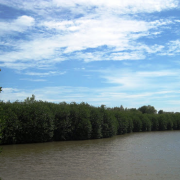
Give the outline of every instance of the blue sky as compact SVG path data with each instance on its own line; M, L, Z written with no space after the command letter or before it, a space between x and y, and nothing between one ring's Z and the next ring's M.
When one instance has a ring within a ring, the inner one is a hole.
M158 110L162 109L166 111L180 111L180 11L180 0L91 0L87 1L83 0L9 0L0 0L0 84L3 88L0 99L4 101L9 101L22 100L34 94L37 100L49 101L58 103L64 101L69 103L74 101L78 103L82 102L86 102L97 107L104 103L107 107L113 107L122 105L128 108L138 108L144 105L152 105Z

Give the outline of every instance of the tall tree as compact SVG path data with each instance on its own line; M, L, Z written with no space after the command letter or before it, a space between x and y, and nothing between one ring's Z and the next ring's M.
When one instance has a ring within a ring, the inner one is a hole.
M137 110L141 111L144 115L145 113L148 114L156 114L157 112L157 111L154 107L149 105L147 106L146 107L145 105L141 107Z
M35 96L36 95L32 94L32 97L28 98L30 97L28 97L23 101L28 104L35 102Z
M158 113L159 114L163 114L163 110L159 110Z
M92 107L90 113L90 121L92 126L91 137L93 139L101 138L102 136L102 128L103 116L99 109L98 109L94 107Z

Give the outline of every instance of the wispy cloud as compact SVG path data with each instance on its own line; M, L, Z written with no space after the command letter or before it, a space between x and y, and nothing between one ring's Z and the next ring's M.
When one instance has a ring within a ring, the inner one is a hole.
M41 77L45 76L49 76L62 75L66 73L64 70L64 72L54 71L51 71L47 72L28 72L24 73L25 75L36 76L41 76Z
M31 79L27 78L23 78L19 80L26 81L39 82L44 82L48 80L43 79Z
M165 50L161 53L160 54L160 55L164 55L173 56L179 54L180 54L180 40L178 39L174 41L169 41L171 42L167 43L166 49L163 49Z
M178 69L171 70L167 70L149 71L134 71L127 69L107 69L105 70L101 70L101 77L104 78L106 83L114 84L115 85L122 88L120 89L123 91L129 91L127 92L136 91L150 91L154 92L155 88L163 91L170 91L173 89L178 89L180 86L176 84L176 80L180 78L180 74Z

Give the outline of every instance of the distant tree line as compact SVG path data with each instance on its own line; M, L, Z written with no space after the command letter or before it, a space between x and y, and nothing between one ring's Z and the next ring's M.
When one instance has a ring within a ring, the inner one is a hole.
M2 87L0 87L0 94L2 90ZM1 72L1 68L0 70Z
M31 97L26 99L22 102L0 102L0 144L32 143L52 141L79 140L91 139L106 138L118 135L132 132L151 131L180 130L180 113L170 113L160 110L158 113L153 106L143 106L138 109L133 108L131 109L124 109L123 106L111 108L106 108L105 104L100 107L95 107L83 102L79 104L73 102L69 104L65 102L62 102L58 104L41 101L36 101L34 95Z

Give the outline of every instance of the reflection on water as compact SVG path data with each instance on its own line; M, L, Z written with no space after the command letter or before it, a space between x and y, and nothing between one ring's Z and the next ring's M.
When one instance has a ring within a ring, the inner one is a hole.
M180 131L169 131L164 132L155 132L135 133L112 137L114 138L80 141L56 142L19 145L11 145L3 146L3 151L0 155L0 176L4 180L142 180L140 179L155 180L175 180L179 179L180 175L179 166L180 168L180 158L179 154L180 146Z

